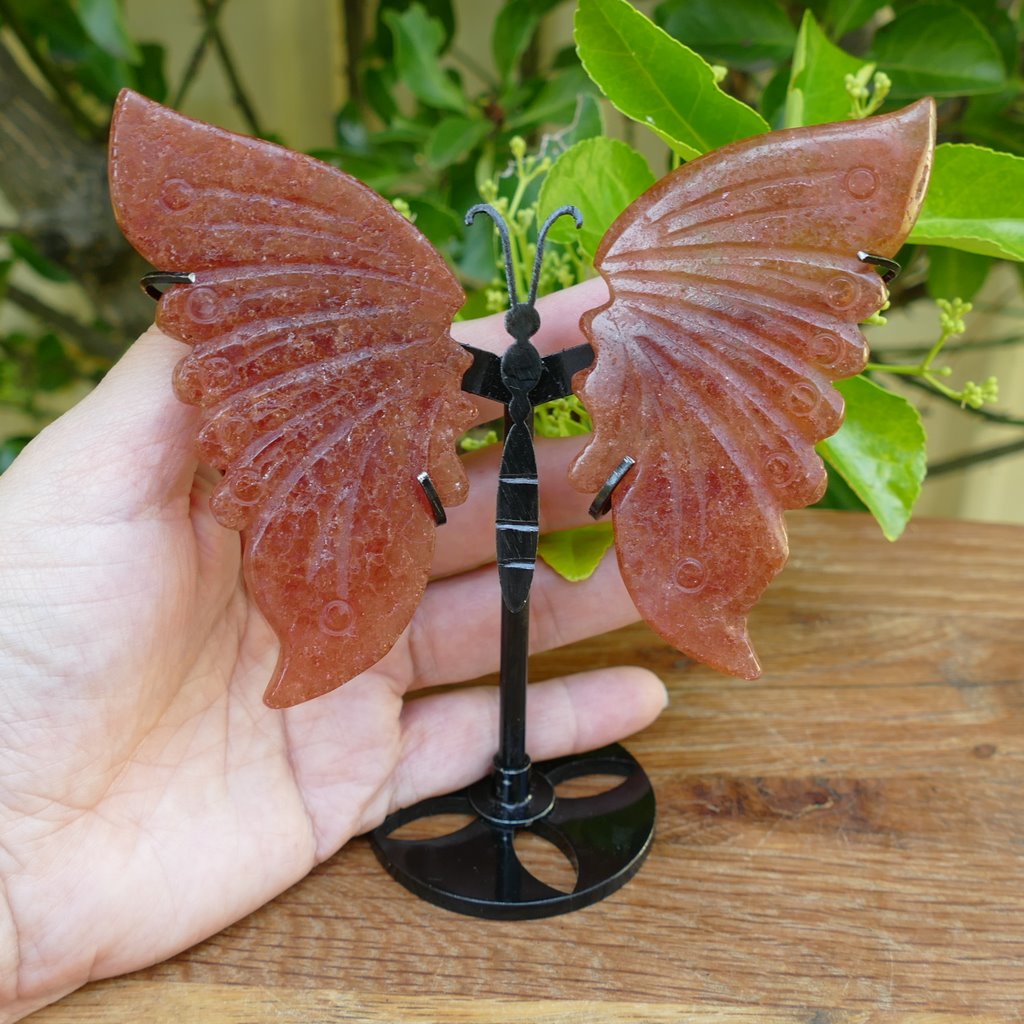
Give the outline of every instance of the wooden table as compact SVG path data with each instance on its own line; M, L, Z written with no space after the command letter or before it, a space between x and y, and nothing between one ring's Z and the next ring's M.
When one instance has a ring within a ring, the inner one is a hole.
M607 901L569 916L527 923L494 923L456 916L416 900L381 871L364 840L356 841L270 905L172 961L121 979L95 984L30 1017L32 1024L329 1022L688 1022L799 1023L1021 1021L1024 1001L1024 527L919 521L896 546L885 542L871 521L854 515L807 512L790 518L792 559L753 616L752 631L767 672L753 683L723 677L688 661L638 626L537 658L535 678L609 663L636 662L657 670L670 686L673 703L657 724L628 744L652 777L660 808L653 852L637 878Z

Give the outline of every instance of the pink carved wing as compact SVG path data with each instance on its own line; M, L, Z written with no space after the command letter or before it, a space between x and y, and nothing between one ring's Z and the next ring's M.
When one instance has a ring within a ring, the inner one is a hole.
M573 383L595 422L595 436L570 470L573 485L594 494L626 455L637 460L612 497L618 557L627 586L643 617L672 645L717 668L750 679L761 672L747 635L747 613L785 562L788 551L782 512L816 502L826 486L825 470L813 446L840 427L844 404L831 382L862 370L867 348L857 324L882 306L885 290L877 271L857 258L860 251L891 258L906 238L921 206L931 163L935 108L928 99L893 114L861 121L784 131L741 141L686 164L657 183L621 215L603 239L594 263L609 284L610 302L586 314L580 324L596 351L595 363Z
M166 332L193 345L174 373L177 397L201 408L197 439L199 456L225 474L210 502L219 523L242 532L244 573L249 592L281 641L280 657L264 698L271 707L287 707L329 691L379 660L394 644L418 604L427 580L434 545L435 517L417 476L427 472L444 506L464 501L467 482L455 450L455 438L472 420L474 408L459 388L470 358L447 333L464 294L439 254L390 204L353 178L306 156L188 119L127 91L118 100L111 135L110 185L118 223L135 248L159 270L195 273L195 283L170 287L160 302L156 321Z

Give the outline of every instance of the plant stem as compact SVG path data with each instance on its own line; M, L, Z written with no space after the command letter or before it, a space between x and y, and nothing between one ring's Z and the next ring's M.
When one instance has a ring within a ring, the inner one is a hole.
M214 0L208 18L204 12L203 28L199 39L192 52L178 88L171 102L171 107L178 108L182 104L198 73L215 30L216 20L219 16L221 7L227 0Z
M469 70L473 72L489 90L496 92L500 87L498 81L478 62L468 53L453 45L450 53Z
M905 378L907 384L934 396L955 403L962 412L975 416L994 424L1024 427L1024 416L990 410L984 407L978 408L968 405L963 405L959 397L951 397L935 387L927 381L919 377L910 376Z
M124 345L119 345L114 337L85 325L73 317L52 308L33 295L13 285L8 285L5 290L5 297L25 311L37 317L48 325L61 331L74 340L79 347L88 354L112 361L120 356L124 349Z
M261 137L265 134L260 125L254 108L243 86L238 72L218 24L217 19L223 7L225 0L196 0L210 30L211 38L230 86L233 101L243 117L251 134Z
M1024 334L1016 334L995 338L948 343L943 350L947 353L954 353L1013 346L1024 342ZM886 346L885 354L889 355L912 356L922 355L930 350L930 346L925 344L919 345L906 345ZM890 364L883 364L886 371L891 369Z
M948 398L962 403L964 399L964 392L958 392L942 383L938 378L942 376L949 376L952 372L949 367L933 368L933 363L950 338L963 333L963 323L949 319L949 310L940 299L938 304L947 311L943 314L942 327L939 337L930 347L921 361L916 364L890 364L883 361L870 362L865 366L866 371L882 372L925 380L937 392ZM970 311L969 304L964 311Z
M928 470L928 479L965 469L1024 451L1024 439L1019 439L1005 444L954 457L929 465Z
M345 66L344 70L348 96L359 109L365 111L365 107L360 73L365 42L365 0L341 0L342 12L342 44L345 54Z
M900 375L915 376L922 376L925 372L922 368L922 364L890 364L883 362L868 362L865 367L865 371L870 372L883 372Z
M935 353L934 349L929 352L929 356L919 364L890 364L882 362L870 362L865 365L865 372L883 372L895 375L920 379L927 382L938 393L951 400L962 401L962 395L942 383L938 378L938 374L948 375L951 371L947 366L933 371L929 364Z

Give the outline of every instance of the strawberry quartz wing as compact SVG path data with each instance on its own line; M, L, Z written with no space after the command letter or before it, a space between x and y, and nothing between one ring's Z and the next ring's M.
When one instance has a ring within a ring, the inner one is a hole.
M197 431L198 456L224 473L210 501L217 521L242 533L244 574L248 590L281 642L280 657L264 698L271 707L288 707L331 690L376 662L393 646L422 597L433 553L436 520L418 476L426 472L444 506L464 501L467 484L454 444L475 413L459 387L470 358L449 336L449 324L465 298L455 278L426 239L375 192L335 168L277 146L195 122L129 91L119 97L111 132L110 179L116 218L131 244L158 270L194 273L194 283L171 286L158 304L157 324L192 347L174 372L176 396L201 410Z
M858 257L859 252L892 258L908 235L920 208L930 171L934 129L934 105L927 99L895 113L865 120L784 131L741 141L688 163L658 182L625 211L606 234L594 261L612 295L608 304L585 315L581 324L595 351L595 363L573 382L595 423L595 437L570 469L571 481L581 490L595 494L626 455L637 462L612 494L617 552L623 576L641 615L671 644L707 664L747 679L761 672L747 635L747 614L789 554L782 513L819 500L827 479L814 445L840 428L843 402L831 382L862 370L867 346L857 325L883 305L885 288L876 270Z

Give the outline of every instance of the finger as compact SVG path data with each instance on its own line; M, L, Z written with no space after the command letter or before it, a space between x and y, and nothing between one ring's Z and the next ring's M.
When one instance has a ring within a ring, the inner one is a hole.
M636 667L606 668L530 685L527 709L527 736L529 755L536 761L591 750L623 738L649 725L667 704L665 685L651 672ZM499 706L497 689L480 687L425 697L406 704L402 714L402 755L392 781L389 806L385 813L411 805L427 797L449 793L484 776L490 768L497 744Z
M583 314L605 303L608 298L608 287L602 278L596 278L537 300L536 306L542 324L532 341L542 357L582 343L586 340L581 332L579 322ZM487 317L455 323L452 328L452 335L459 343L499 354L512 342L504 327L504 312ZM502 417L502 407L496 403L478 399L479 423Z
M178 401L171 386L173 367L189 349L153 326L135 342L95 389L77 405L44 430L24 451L24 462L10 467L19 471L18 486L36 500L78 520L123 519L162 512L171 500L179 500L185 513L197 463L193 439L197 410Z
M469 495L464 504L448 509L448 522L438 530L432 575L436 577L463 571L495 560L495 506L498 470L501 456L500 446L495 445L466 457L464 463L470 480ZM594 496L581 493L569 484L568 466L590 437L576 437L539 439L535 448L540 481L540 524L543 532L557 531L594 522L587 511Z
M536 300L536 308L542 324L532 341L542 356L579 344L585 340L580 330L579 322L582 314L601 305L608 300L608 290L603 278L595 278ZM499 354L511 343L504 325L505 313L499 313L491 316L454 323L451 332L456 341Z
M473 679L498 669L501 597L494 566L490 566L430 584L402 640L377 666L394 679L400 688L413 689ZM608 553L592 576L582 582L569 582L538 562L530 602L530 651L548 650L637 621L638 613L622 581L616 559Z

